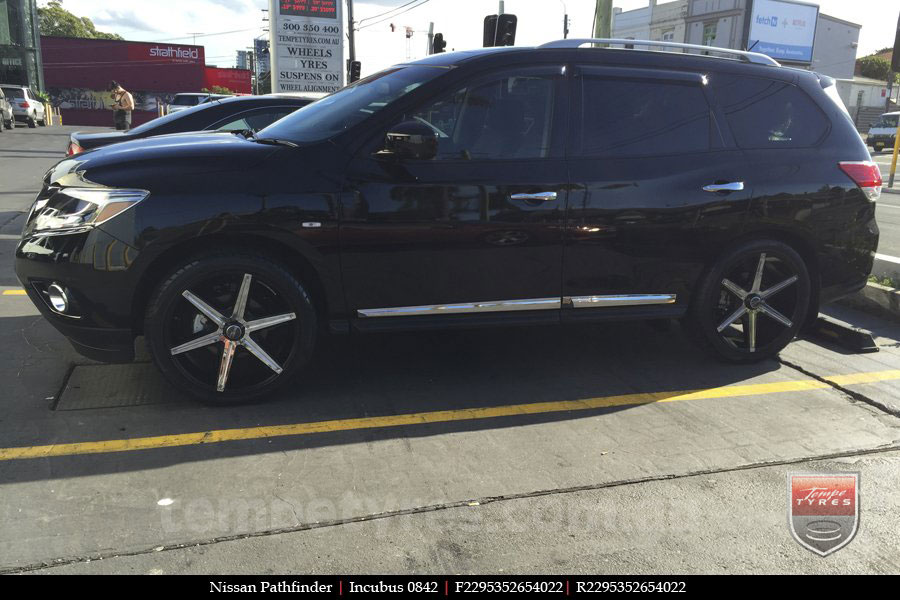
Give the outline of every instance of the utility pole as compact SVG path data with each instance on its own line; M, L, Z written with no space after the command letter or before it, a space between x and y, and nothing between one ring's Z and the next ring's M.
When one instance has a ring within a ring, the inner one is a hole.
M612 0L596 0L596 4L594 29L594 33L593 37L598 38L611 38L613 9L612 11Z
M355 22L353 16L353 0L346 0L347 2L348 34L349 41L348 45L349 57L349 61L352 62L356 60L355 43Z
M563 7L564 12L563 31L563 38L566 39L568 35L569 30L568 26L569 22L566 4L563 0L560 1Z
M427 47L427 55L431 55L433 52L434 27L434 23L430 21L428 30Z
M499 0L499 4L498 15L500 15L504 14L504 2L503 0Z

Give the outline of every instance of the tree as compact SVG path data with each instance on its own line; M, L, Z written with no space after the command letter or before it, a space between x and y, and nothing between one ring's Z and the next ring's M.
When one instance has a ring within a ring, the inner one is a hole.
M205 87L201 89L201 92L209 93L213 94L232 95L236 93L225 86L213 85L211 89Z
M857 62L860 74L865 77L882 81L888 81L891 75L891 65L889 61L875 56L868 56L859 59Z
M46 6L38 7L39 25L41 34L45 36L66 37L97 39L109 39L120 40L124 38L116 34L97 31L92 21L86 17L79 17L66 10L62 5L62 0L51 0Z

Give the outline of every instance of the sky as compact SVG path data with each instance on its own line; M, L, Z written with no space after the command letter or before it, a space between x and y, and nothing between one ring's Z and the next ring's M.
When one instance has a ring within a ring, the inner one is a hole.
M77 15L91 18L99 30L117 33L131 40L205 45L207 63L223 67L234 66L236 51L251 46L254 37L265 35L263 20L269 0L63 0L63 7ZM426 54L428 22L435 22L435 32L442 32L447 42L447 50L481 47L483 17L497 12L497 0L428 0L406 12L389 14L386 21L378 23L376 16L411 0L357 0L354 4L354 16L361 26L356 35L357 56L363 63L363 76L409 58L419 58ZM590 37L595 0L505 0L505 12L516 14L518 18L516 45L533 45L562 37L564 5L570 17L570 37ZM862 25L859 57L884 47L892 46L900 5L897 0L819 0L821 11L832 16ZM613 5L628 10L649 5L649 0L615 0ZM404 33L406 26L413 28L413 36L408 42ZM396 26L396 32L389 31L391 22Z

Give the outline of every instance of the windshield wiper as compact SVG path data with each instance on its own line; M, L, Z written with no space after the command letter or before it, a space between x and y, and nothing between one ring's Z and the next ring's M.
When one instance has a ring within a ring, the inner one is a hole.
M299 145L291 141L283 139L273 138L263 138L259 137L254 133L250 139L256 143L274 145L281 145L295 148L299 147Z

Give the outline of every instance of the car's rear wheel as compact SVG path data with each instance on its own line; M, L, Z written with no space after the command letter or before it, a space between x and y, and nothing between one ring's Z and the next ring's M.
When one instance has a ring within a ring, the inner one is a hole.
M36 128L37 124L33 115L29 115L27 118L27 123L29 128Z
M302 284L282 266L265 257L248 254L218 254L200 257L176 269L159 286L150 302L145 319L145 333L152 357L166 378L178 388L205 402L217 404L231 404L267 398L291 381L309 360L315 345L317 324L314 306Z
M6 128L12 130L10 129L14 129L16 124L15 121L14 117L11 117L9 121L6 122Z
M705 349L730 362L755 362L775 356L794 339L805 321L810 301L811 286L809 273L803 258L787 244L773 240L758 240L743 244L724 255L706 274L693 301L687 324L691 333Z

